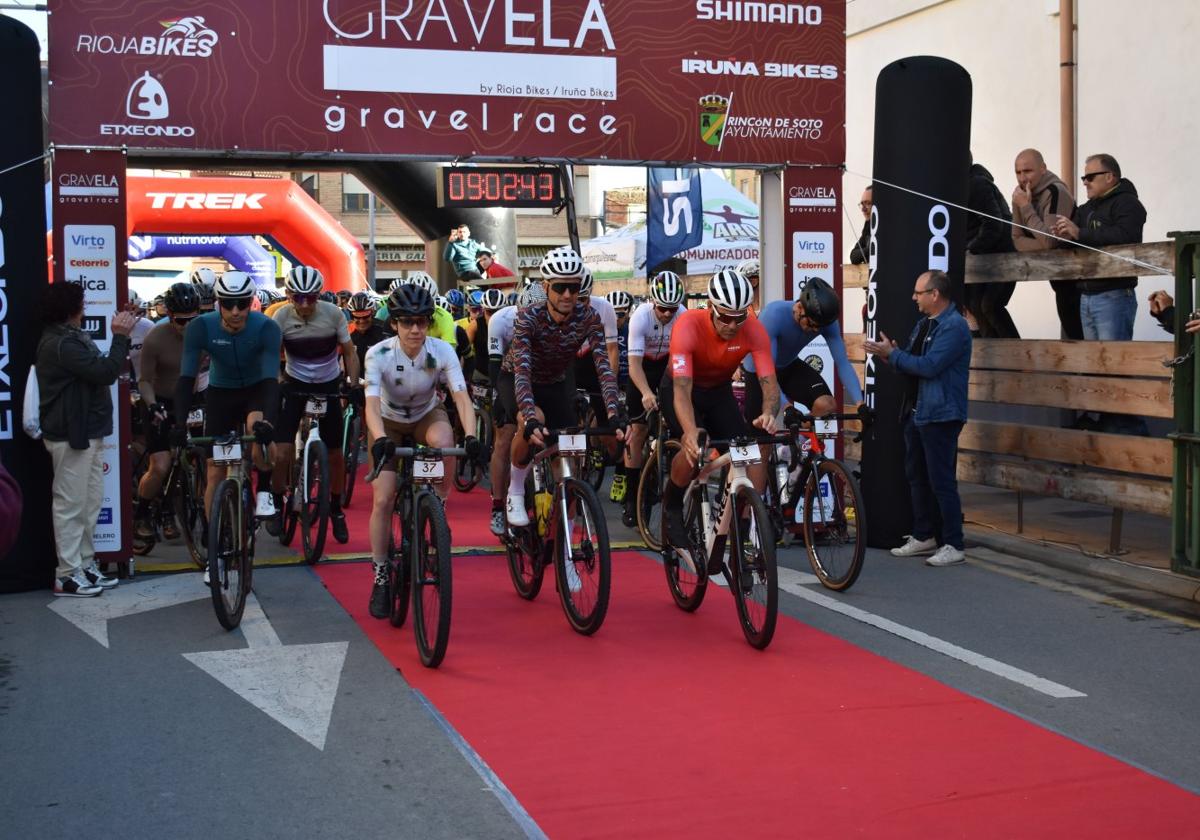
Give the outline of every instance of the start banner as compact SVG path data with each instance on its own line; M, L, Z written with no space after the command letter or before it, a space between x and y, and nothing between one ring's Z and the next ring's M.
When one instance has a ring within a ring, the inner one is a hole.
M802 163L836 165L844 161L845 1L755 2L748 0L399 0L304 0L298 3L162 2L155 0L50 0L50 140L57 145L124 146L135 149L335 156L400 155L433 158L567 158L586 161L722 165Z

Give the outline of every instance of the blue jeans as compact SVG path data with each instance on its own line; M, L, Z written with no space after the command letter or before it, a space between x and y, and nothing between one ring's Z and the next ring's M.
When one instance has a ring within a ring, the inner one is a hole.
M1133 325L1138 305L1135 289L1118 289L1094 294L1081 294L1080 299L1080 312L1084 340L1133 340Z
M905 422L903 431L905 444L905 472L909 482L913 520L912 536L921 541L940 535L939 544L952 546L960 550L964 549L962 505L957 488L956 468L958 439L964 423L960 421L939 422L916 426L911 415Z

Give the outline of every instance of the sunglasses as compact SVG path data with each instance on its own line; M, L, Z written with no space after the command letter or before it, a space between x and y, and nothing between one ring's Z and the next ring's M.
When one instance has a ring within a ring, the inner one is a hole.
M318 295L314 294L292 294L291 299L294 304L305 305L310 305L314 303L318 300Z
M172 316L171 319L173 323L183 326L187 324L197 316L194 315L190 315L186 316Z
M721 323L731 325L737 325L741 324L747 320L749 316L749 311L739 313L729 314L723 314L714 308L713 315L716 320Z
M1084 174L1080 180L1086 184L1090 184L1092 180L1101 175L1112 173L1108 171L1100 171L1092 173Z
M419 316L417 317L403 317L393 318L392 322L399 325L403 329L414 329L412 328L427 329L431 321L426 317Z
M677 306L663 306L655 305L656 312L665 315L674 315L678 311L679 307Z
M371 311L361 312L362 313L354 312L351 313L352 320L359 321L369 321L374 319L375 313Z
M579 296L580 292L581 284L577 283L559 282L549 284L549 291L559 295L571 293Z
M252 304L252 297L239 297L237 298L222 298L218 300L220 308L227 311L240 310L248 310Z

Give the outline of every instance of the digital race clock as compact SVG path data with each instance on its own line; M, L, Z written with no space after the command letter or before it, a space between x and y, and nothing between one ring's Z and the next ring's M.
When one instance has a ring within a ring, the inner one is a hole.
M439 183L438 206L444 208L492 207L504 208L558 208L562 203L562 193L558 169L550 167L479 166L442 167Z

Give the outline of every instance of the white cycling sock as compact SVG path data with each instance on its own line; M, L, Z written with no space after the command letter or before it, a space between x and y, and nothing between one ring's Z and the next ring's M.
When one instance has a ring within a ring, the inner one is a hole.
M530 469L530 466L520 467L512 464L511 468L509 488L508 494L524 496L525 492L525 479Z

